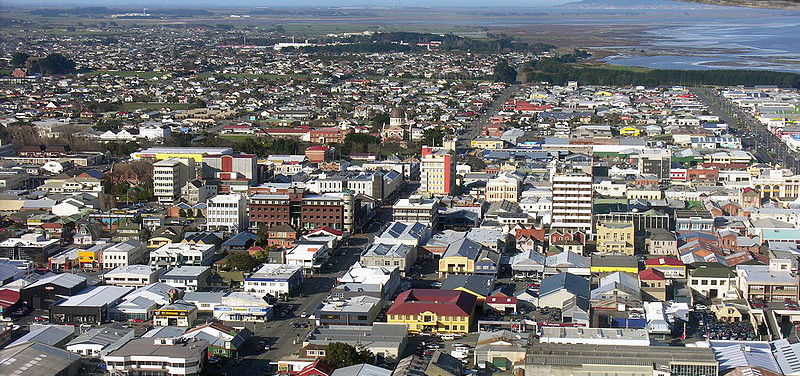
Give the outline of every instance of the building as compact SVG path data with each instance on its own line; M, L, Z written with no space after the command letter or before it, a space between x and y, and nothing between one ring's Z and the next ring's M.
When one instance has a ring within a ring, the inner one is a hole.
M626 375L652 375L655 369L664 372L658 374L689 376L706 376L719 374L719 364L710 348L698 347L656 346L640 346L550 343L532 342L528 347L524 368L526 376L562 376L577 374L603 374L624 371Z
M397 269L401 275L407 275L410 271L415 262L417 253L416 247L405 244L372 244L362 252L360 259L360 263L369 267L383 267L391 269Z
M59 239L48 239L44 234L34 233L28 233L16 238L13 237L0 241L0 257L13 260L27 260L32 261L40 265L46 265L48 258L60 250Z
M55 274L40 278L39 280L24 287L20 291L20 300L28 302L33 309L47 309L53 304L62 299L60 297L77 295L87 287L87 280L85 277L73 274L65 273L63 274Z
M462 376L465 367L462 361L450 355L436 349L430 357L426 357L415 354L400 360L391 376L415 376L419 375L434 376Z
M454 192L456 177L455 171L456 163L454 155L448 150L422 146L422 157L420 163L420 168L421 174L420 179L421 185L418 191L439 195L449 195Z
M698 263L692 264L693 268L688 271L688 275L687 286L698 293L707 298L735 297L737 285L736 280L736 274L728 267L713 261L712 263Z
M205 180L195 179L187 182L181 190L181 199L186 201L190 205L195 205L206 202L208 198L218 194L218 186L210 183Z
M177 376L200 375L204 368L209 344L206 340L189 340L182 338L139 338L131 340L120 348L109 353L102 358L110 373L132 376L150 374L156 374L166 376Z
M418 222L427 225L435 229L438 224L438 218L439 200L434 198L432 199L424 199L419 195L411 195L408 199L402 198L392 205L392 221L401 222Z
M198 311L197 307L193 304L187 303L183 299L154 310L152 322L154 326L168 326L191 327L196 320Z
M132 291L132 288L115 286L98 286L96 287L90 287L78 294L70 297L62 301L50 306L50 322L60 324L101 324L109 321L109 307L113 306L122 301L123 297Z
M148 285L157 282L159 278L164 271L164 269L152 266L144 265L130 265L126 266L119 266L103 274L103 280L106 285L111 285L125 287L132 287L136 288Z
M195 178L195 161L188 158L183 159L173 158L158 161L153 164L153 184L154 194L160 203L175 203L180 199L182 189L187 183Z
M682 261L674 257L666 257L662 256L645 260L645 269L652 269L659 270L663 274L665 278L672 279L682 279L686 277L686 267Z
M120 267L145 263L147 259L147 250L144 243L137 239L132 239L121 243L115 244L102 250L102 265L104 270L109 270Z
M121 324L114 324L108 327L91 329L83 333L67 343L66 348L68 351L89 357L100 357L104 356L109 352L115 350L123 345L128 341L134 338L134 328L126 328Z
M446 250L439 260L439 265L438 269L440 278L446 277L451 275L470 274L481 274L496 275L499 264L500 254L491 249L465 237L454 242L447 246Z
M235 193L233 194L220 194L213 197L207 201L206 226L209 231L216 230L222 230L228 233L235 234L248 228L247 200L245 196L240 194Z
M592 181L592 175L578 171L556 172L552 178L552 213L551 230L566 233L574 233L579 232L588 235L592 233L593 194ZM588 239L582 239L584 243Z
M658 179L663 180L670 178L670 174L672 159L672 152L668 149L643 149L638 155L637 167L640 174L650 174L655 175Z
M144 159L148 159L158 161L171 158L190 159L199 164L203 161L203 157L207 155L213 155L232 154L233 152L231 148L206 148L184 147L151 147L131 154L131 158L135 160Z
M624 222L618 222L598 221L596 225L596 230L597 252L606 253L633 255L635 250L635 237L634 224L632 221Z
M353 264L346 273L337 279L337 283L331 293L333 298L345 299L358 296L370 296L386 300L390 300L401 283L399 268L379 266L366 266L359 261Z
M232 191L242 192L246 193L249 186L259 183L259 175L257 165L257 156L248 154L237 154L233 155L207 155L202 157L202 175L204 179L212 179L220 182L220 193L228 193Z
M149 266L166 267L172 267L182 265L192 265L196 266L205 265L210 265L214 254L215 246L211 244L172 243L171 243L162 246L157 249L150 252L149 261Z
M714 217L706 210L675 210L675 224L677 232L687 232L691 231L698 232L712 232L714 227Z
M496 367L500 369L507 370L524 367L526 350L528 339L523 333L514 333L508 330L501 330L499 331L486 332L484 331L480 332L474 350L474 364L480 368L492 367Z
M372 325L383 307L383 299L367 296L358 296L342 300L336 300L325 303L316 310L315 315L317 322L317 326L330 325L354 325L361 326Z
M188 265L186 266L177 266L167 271L160 276L159 282L178 288L188 292L192 292L204 289L208 284L208 280L211 275L211 268L208 266L196 266Z
M198 326L188 330L179 337L189 341L193 341L203 340L208 342L208 347L207 356L211 357L213 356L225 358L236 358L239 354L240 348L244 347L253 334L249 329L244 328L240 330L231 327L218 322L214 322L207 324Z
M472 149L492 150L503 149L505 146L505 141L499 138L489 137L479 137L471 140L470 145Z
M277 298L283 296L290 296L297 290L302 282L303 276L303 267L299 265L275 264L264 264L255 272L244 279L244 292L257 297L262 298L268 295Z
M678 256L678 242L674 233L665 229L654 228L647 230L649 234L645 240L645 248L647 252L652 255Z
M232 292L221 297L220 303L213 307L213 313L214 317L223 321L256 322L264 322L271 316L272 308L264 299L246 293Z
M26 342L17 345L9 346L0 350L0 357L3 361L0 364L0 374L5 375L29 375L32 373L38 376L79 376L84 374L81 368L82 364L80 355L63 350L59 348L36 342Z
M646 329L606 328L553 327L542 327L540 330L539 342L544 343L569 344L617 345L620 346L650 346L650 337Z
M787 299L797 302L798 296L798 277L792 270L791 260L786 259L771 259L768 265L736 265L737 286L743 297L749 301L758 300L766 302L782 302Z
M544 278L541 282L540 287L538 306L562 309L571 300L579 299L588 300L590 297L590 285L588 279L568 273L561 273Z
M408 331L412 333L452 333L465 334L471 331L472 321L476 305L476 298L472 295L461 291L424 289L413 289L400 293L387 312L386 316L389 323L400 323L408 325Z
M512 202L519 202L521 183L517 177L509 174L502 174L489 180L486 185L486 202L501 202L505 200Z

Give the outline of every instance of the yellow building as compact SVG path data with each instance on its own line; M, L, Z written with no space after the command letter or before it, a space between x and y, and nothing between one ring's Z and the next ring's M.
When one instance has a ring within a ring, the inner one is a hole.
M629 255L607 254L596 254L591 257L590 273L606 273L623 272L637 274L639 270L638 265L638 261L635 256Z
M478 149L490 150L503 149L505 145L504 141L498 138L484 137L480 138L477 138L471 141L471 147Z
M634 247L634 225L632 221L612 222L598 221L596 227L597 252L633 255L635 250Z
M482 250L482 246L476 242L466 238L463 238L449 245L448 246L439 261L439 276L442 278L451 275L470 275L474 273L475 269L475 262L478 258Z
M94 250L78 250L78 258L79 264L81 268L92 268L96 267L100 260L98 259L100 258L98 252Z
M388 323L398 323L407 324L409 333L443 333L466 334L470 332L476 305L476 296L461 291L430 289L412 289L401 293L389 309L386 316Z
M626 127L619 130L619 134L622 136L639 137L641 132L640 130L634 127Z

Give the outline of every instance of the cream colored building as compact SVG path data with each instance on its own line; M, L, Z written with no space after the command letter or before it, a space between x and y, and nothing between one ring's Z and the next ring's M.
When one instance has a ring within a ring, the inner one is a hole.
M486 197L488 202L500 202L504 200L515 202L519 202L520 180L514 176L509 174L502 174L489 180L486 186Z
M195 171L195 167L194 160L187 158L183 159L175 158L170 158L153 163L154 173L153 181L154 183L154 194L160 203L170 203L177 202L181 195L181 190L189 180L194 179Z
M613 253L630 255L634 255L634 225L632 221L616 222L608 222L598 221L596 228L597 252L606 253Z

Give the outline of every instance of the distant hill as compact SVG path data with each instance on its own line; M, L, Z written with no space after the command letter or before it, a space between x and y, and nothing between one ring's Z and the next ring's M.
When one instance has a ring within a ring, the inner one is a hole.
M784 9L800 9L800 0L678 0L674 1L664 0L583 0L566 3L559 6L559 8L574 9L675 9L697 8L699 6L708 5L729 6Z

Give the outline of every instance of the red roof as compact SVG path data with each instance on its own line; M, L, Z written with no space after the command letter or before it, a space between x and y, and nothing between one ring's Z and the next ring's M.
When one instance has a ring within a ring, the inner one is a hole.
M512 296L507 296L504 294L500 294L496 295L490 296L486 298L486 302L490 304L517 304L517 298Z
M0 307L5 308L9 307L15 304L19 301L20 297L20 292L18 291L7 289L3 289L5 290L0 290Z
M313 362L305 367L296 374L298 376L322 376L320 375L329 376L333 372L333 368L325 363L318 359Z
M461 291L451 290L427 289L413 289L402 292L396 299L386 314L418 315L423 312L433 312L438 315L447 316L472 316L478 298L473 295Z
M343 231L337 230L332 228L328 226L322 226L310 232L309 234L314 234L324 232L338 237L343 235Z
M657 258L652 258L645 261L646 267L669 266L684 266L683 262L676 258L670 257L659 257Z
M311 146L307 148L306 147L306 151L326 151L330 150L330 148L326 146L322 145L314 145L316 146Z
M639 272L639 279L642 280L665 280L664 274L660 271L655 269L646 269Z

